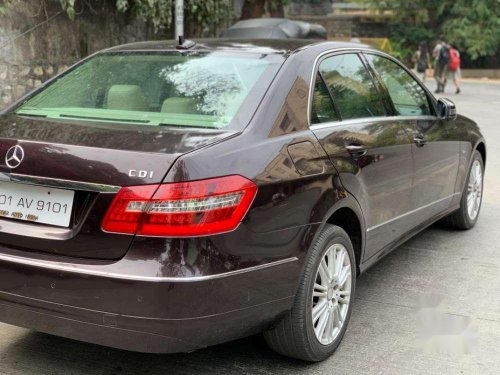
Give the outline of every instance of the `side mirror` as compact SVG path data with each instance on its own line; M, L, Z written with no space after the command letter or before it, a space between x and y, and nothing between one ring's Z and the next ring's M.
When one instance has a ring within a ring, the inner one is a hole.
M440 98L437 103L437 107L438 115L439 118L446 121L450 121L455 120L457 116L456 107L454 103L449 99L445 98Z

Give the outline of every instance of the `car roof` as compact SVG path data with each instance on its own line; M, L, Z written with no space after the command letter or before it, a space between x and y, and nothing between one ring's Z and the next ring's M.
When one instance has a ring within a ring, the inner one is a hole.
M328 41L305 39L245 39L223 38L216 38L212 39L195 39L196 44L188 51L236 51L271 54L274 53L288 53L314 45L319 52L325 50L361 48L370 48L369 46L358 43L335 41ZM176 50L177 42L173 40L166 40L162 41L153 41L139 42L121 45L105 50L105 52L122 52L145 51L169 51Z

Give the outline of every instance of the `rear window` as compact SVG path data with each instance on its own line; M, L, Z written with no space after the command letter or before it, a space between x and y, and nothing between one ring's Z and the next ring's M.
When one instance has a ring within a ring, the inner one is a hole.
M190 127L239 129L245 126L265 92L281 63L282 56L244 53L199 52L146 52L102 53L86 61L55 81L17 108L16 113L22 115L110 122L145 125L184 126ZM236 116L240 110L244 114Z

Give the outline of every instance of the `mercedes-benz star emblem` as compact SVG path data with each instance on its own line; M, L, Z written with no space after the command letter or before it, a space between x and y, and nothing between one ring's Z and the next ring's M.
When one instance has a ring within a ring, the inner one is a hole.
M24 158L24 152L23 148L19 145L15 145L8 149L8 150L5 157L5 163L9 168L13 169L19 166Z

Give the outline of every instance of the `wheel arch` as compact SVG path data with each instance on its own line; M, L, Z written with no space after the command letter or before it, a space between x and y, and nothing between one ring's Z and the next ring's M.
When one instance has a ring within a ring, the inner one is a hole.
M484 166L486 166L486 146L484 142L482 140L478 142L475 148L481 155L482 157Z
M355 199L349 195L337 202L328 210L320 226L317 230L315 237L311 243L312 244L315 242L316 238L321 232L325 225L329 224L338 226L344 230L349 236L353 245L356 261L357 274L359 275L360 271L360 265L362 261L365 247L366 235L366 228L364 219L361 208Z

